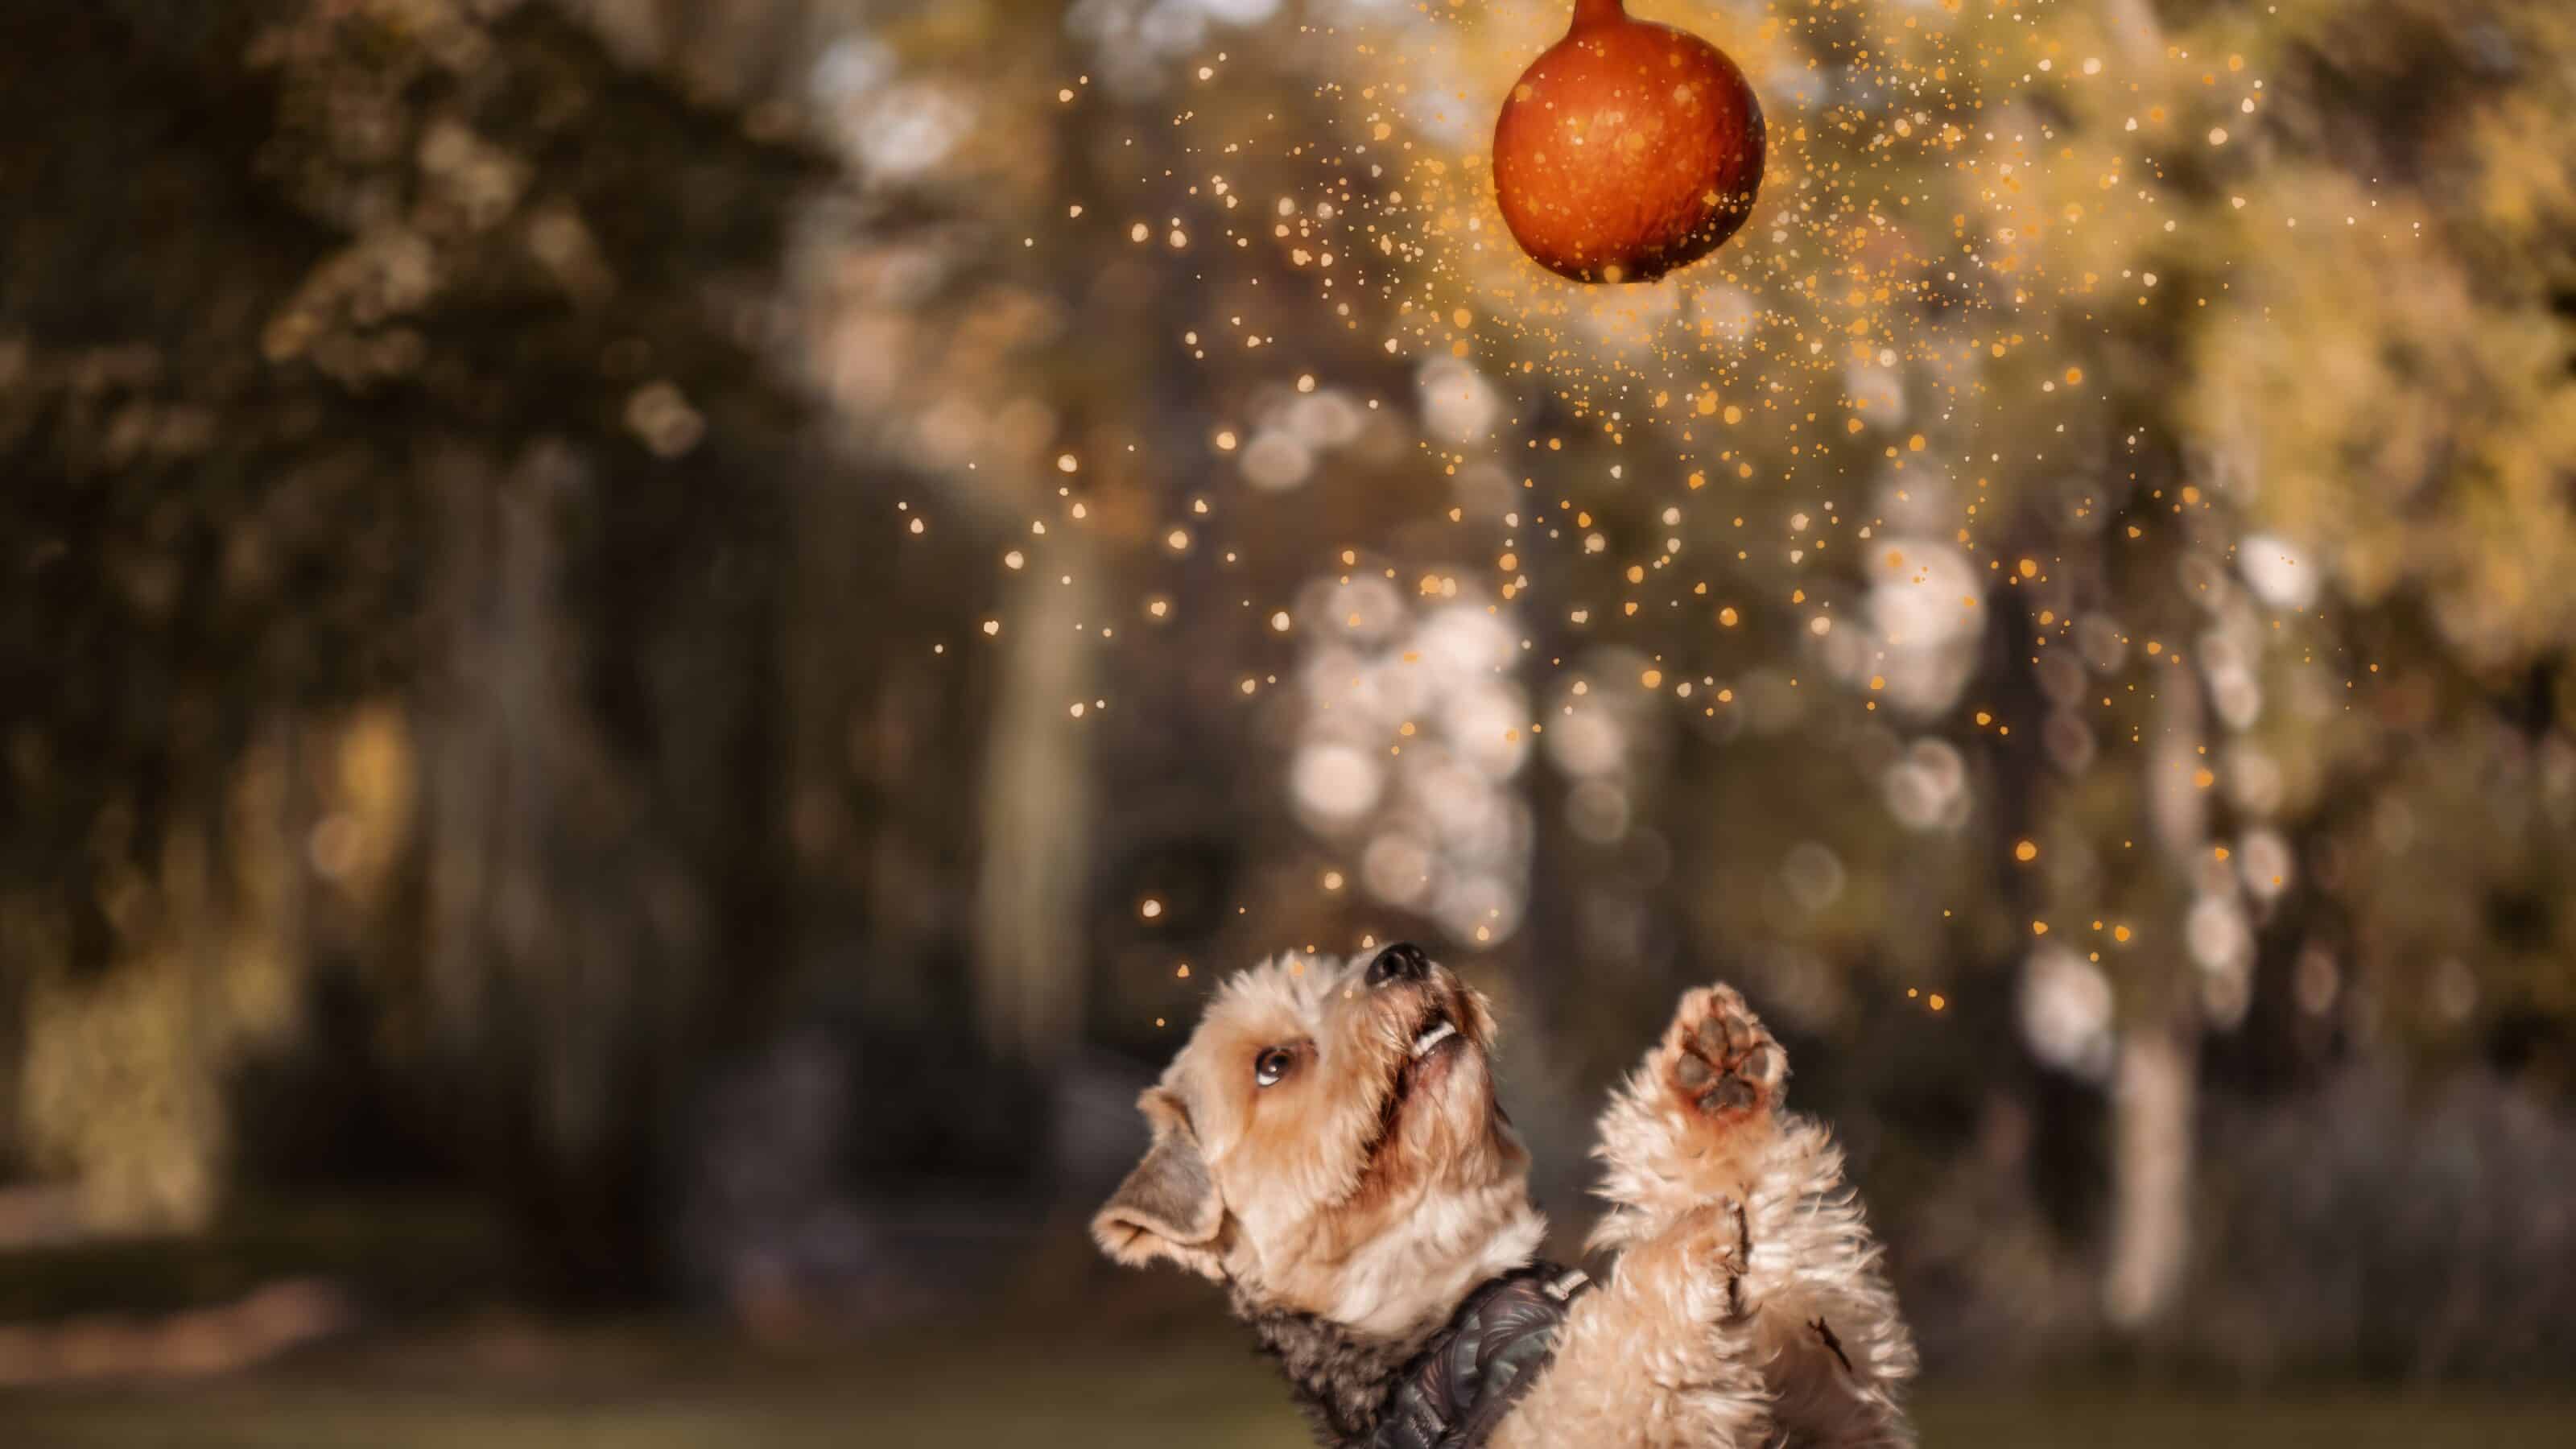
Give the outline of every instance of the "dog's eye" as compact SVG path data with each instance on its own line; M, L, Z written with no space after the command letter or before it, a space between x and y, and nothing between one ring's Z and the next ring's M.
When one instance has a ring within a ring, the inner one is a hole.
M1255 1061L1254 1074L1257 1085L1263 1087L1273 1085L1287 1075L1294 1063L1294 1054L1285 1048L1271 1047L1260 1052Z

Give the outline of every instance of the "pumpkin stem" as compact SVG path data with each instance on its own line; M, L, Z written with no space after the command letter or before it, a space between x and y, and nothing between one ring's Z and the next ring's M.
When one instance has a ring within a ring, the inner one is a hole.
M1624 0L1575 0L1569 33L1625 20Z

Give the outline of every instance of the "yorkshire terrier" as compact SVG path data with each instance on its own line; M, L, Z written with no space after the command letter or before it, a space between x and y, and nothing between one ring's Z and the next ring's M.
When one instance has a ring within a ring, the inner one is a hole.
M1322 1445L1359 1449L1693 1446L1697 1449L1913 1445L1898 1396L1917 1359L1838 1149L1820 1124L1781 1109L1787 1057L1735 990L1721 985L1687 992L1672 1024L1616 1093L1600 1121L1606 1211L1588 1246L1618 1251L1602 1282L1536 1260L1546 1223L1527 1195L1528 1153L1495 1097L1490 1057L1497 1030L1488 1002L1409 943L1338 962L1290 956L1237 975L1221 989L1192 1038L1139 1104L1153 1131L1150 1149L1091 1225L1104 1252L1128 1266L1166 1259L1229 1286L1234 1308L1281 1364Z

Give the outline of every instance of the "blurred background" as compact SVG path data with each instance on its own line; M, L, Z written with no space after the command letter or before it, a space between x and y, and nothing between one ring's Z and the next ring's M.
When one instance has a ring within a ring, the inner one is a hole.
M1204 1284L1099 1263L1081 1227L1144 1141L1132 1104L1225 972L1279 951L1419 939L1498 1002L1506 1104L1531 1137L1562 1254L1578 1250L1593 1111L1690 984L1735 980L1790 1045L1796 1104L1838 1127L1924 1348L1927 1443L2567 1443L2576 1415L2576 14L2552 0L1640 0L1738 54L1771 115L1763 208L1724 255L1647 289L1561 285L1500 245L1474 151L1510 79L1564 24L1555 4L1291 0L16 0L0 11L0 1439L12 1444L1304 1443L1285 1396Z

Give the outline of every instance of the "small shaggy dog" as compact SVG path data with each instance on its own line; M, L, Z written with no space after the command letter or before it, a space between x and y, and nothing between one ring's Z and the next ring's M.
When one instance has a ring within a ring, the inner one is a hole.
M1493 1018L1485 999L1407 943L1342 963L1289 957L1234 977L1141 1107L1153 1145L1092 1224L1101 1248L1124 1265L1168 1259L1230 1287L1235 1307L1282 1365L1322 1444L1397 1449L1461 1446L1905 1446L1914 1440L1895 1398L1916 1357L1837 1150L1822 1126L1780 1110L1786 1057L1731 987L1698 988L1602 1116L1603 1194L1611 1203L1590 1244L1620 1252L1604 1283L1534 1260L1546 1226L1526 1194L1527 1152L1492 1095Z

